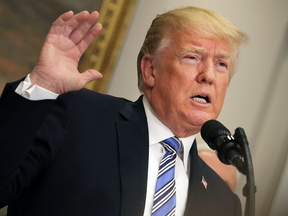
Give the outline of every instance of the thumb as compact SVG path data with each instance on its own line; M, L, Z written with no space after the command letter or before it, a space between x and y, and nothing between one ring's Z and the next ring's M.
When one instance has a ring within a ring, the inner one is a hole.
M82 81L84 85L82 86L84 86L88 83L94 80L102 78L104 76L101 73L96 70L90 69L87 70L81 73L81 75Z

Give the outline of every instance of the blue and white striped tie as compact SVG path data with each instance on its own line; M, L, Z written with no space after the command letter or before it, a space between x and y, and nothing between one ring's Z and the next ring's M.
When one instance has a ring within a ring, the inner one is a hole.
M164 156L161 161L158 173L158 177L155 190L154 201L152 211L152 216L171 216L175 215L176 201L176 189L174 176L175 172L175 163L178 150L181 142L176 136L167 139L161 142L166 151Z

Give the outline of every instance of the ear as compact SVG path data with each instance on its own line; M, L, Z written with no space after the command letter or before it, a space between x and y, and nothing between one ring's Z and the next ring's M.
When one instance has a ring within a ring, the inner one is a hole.
M155 78L154 74L155 72L155 64L154 60L150 57L146 56L143 56L141 62L141 66L143 81L145 84L147 86L151 88L154 86Z

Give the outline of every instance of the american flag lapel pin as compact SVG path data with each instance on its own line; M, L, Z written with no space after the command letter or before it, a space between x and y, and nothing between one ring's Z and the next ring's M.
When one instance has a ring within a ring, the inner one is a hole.
M203 175L202 178L201 182L205 189L207 189L208 184Z

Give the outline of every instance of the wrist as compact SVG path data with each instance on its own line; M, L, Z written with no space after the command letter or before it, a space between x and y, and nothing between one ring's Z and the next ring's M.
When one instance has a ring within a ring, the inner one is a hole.
M17 93L23 97L30 100L35 100L52 99L56 99L59 95L46 89L41 87L37 85L32 85L30 78L30 74L28 74L24 81L21 82L18 86L15 91Z

